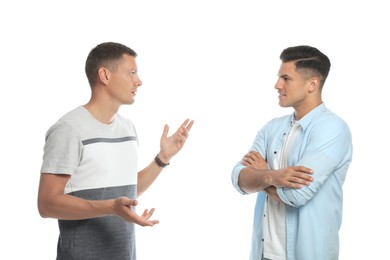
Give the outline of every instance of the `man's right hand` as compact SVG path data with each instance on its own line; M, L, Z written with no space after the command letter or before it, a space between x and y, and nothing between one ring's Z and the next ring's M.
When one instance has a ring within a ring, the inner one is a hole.
M313 180L313 176L312 178L313 171L309 168L302 166L292 166L278 170L276 170L271 174L269 176L271 184L276 187L286 187L298 189L303 187L301 186L308 186Z
M114 200L114 204L113 209L114 213L129 222L137 224L141 226L154 226L154 225L159 223L159 221L157 220L150 220L150 219L153 214L155 209L153 208L149 210L147 209L146 208L141 216L136 213L133 209L132 207L135 207L138 203L138 201L136 200L125 197L121 197Z

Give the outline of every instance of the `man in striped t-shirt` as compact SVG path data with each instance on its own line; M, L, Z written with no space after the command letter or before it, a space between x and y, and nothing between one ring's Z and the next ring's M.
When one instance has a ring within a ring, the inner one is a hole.
M168 136L169 127L165 125L160 142L160 150L152 162L142 170L138 172L138 141L136 131L132 122L117 113L121 105L133 103L138 87L143 84L137 74L136 52L120 43L107 42L99 45L92 49L86 61L86 74L91 87L91 99L87 104L78 107L64 115L47 131L46 136L38 196L38 208L42 217L58 219L60 232L57 250L57 259L136 259L134 224L151 227L159 222L151 219L154 209L144 211L142 215L136 214L137 197L145 191L154 181L162 170L183 147L193 124L192 120L186 119L173 135Z

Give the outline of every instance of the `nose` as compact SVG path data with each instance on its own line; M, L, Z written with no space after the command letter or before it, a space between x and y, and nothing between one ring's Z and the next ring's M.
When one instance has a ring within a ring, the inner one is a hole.
M142 85L142 82L139 77L138 74L134 77L133 76L133 81L134 85L138 87Z
M136 87L137 86L138 87L142 85L142 81L139 79L138 79Z
M278 90L279 89L281 88L279 83L279 79L278 79L274 86L274 88Z

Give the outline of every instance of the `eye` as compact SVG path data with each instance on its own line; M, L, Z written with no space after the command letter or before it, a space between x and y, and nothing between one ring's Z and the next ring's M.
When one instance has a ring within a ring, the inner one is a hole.
M131 77L137 74L137 71L135 70L130 71L129 73Z

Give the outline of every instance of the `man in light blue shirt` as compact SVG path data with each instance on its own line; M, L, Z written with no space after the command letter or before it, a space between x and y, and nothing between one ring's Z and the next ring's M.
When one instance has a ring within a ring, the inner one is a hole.
M232 177L233 186L242 194L257 193L257 198L254 216L251 252L250 260L270 259L275 260L338 260L339 248L339 233L342 217L343 195L342 187L352 158L352 139L350 130L346 122L326 107L321 98L321 92L331 66L329 58L317 49L309 46L297 46L285 49L280 56L282 62L275 87L279 94L279 106L295 108L293 114L270 120L257 134L250 150L233 168Z

